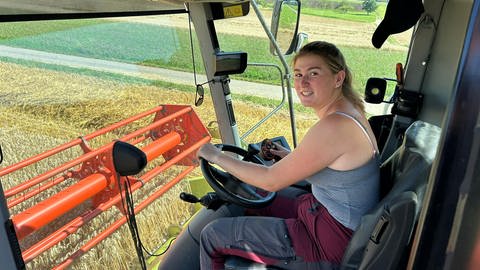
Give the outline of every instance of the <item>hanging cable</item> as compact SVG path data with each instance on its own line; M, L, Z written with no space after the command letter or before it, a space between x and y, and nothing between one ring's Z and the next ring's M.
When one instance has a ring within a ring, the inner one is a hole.
M117 183L121 197L122 207L126 215L127 223L131 233L135 248L142 270L147 270L145 259L143 254L141 241L136 222L134 210L134 207L128 176L124 182L124 186L122 189L122 185L120 181L120 176L121 175L117 174ZM123 196L123 192L125 192L125 197Z
M131 189L131 185L128 177L127 176L123 186L123 188L120 182L120 177L117 173L117 183L120 190L121 200L124 211L126 216L127 222L134 244L136 251L142 270L146 270L147 268L145 257L143 253L144 252L150 256L160 256L164 254L169 248L172 243L176 238L172 238L169 242L167 246L164 251L158 254L150 253L145 247L142 243L136 220L134 202L133 197L133 193ZM123 196L123 192L125 193L125 197Z
M3 154L2 149L0 144L0 165L3 161Z
M190 38L190 42L191 52L193 67L194 82L196 86L196 92L195 101L194 103L196 107L202 105L204 97L204 90L202 86L205 83L199 84L197 82L196 70L196 66L194 52L194 48L192 31L191 24L191 19L189 7L189 5L187 2L188 16L189 34ZM209 81L205 82L207 83L211 81Z
M190 12L189 5L187 2L188 16L189 34L190 38L190 42L192 59L193 66L194 82L197 87L198 83L197 85L196 71L196 66L194 54L194 48L192 31L191 24L191 17Z

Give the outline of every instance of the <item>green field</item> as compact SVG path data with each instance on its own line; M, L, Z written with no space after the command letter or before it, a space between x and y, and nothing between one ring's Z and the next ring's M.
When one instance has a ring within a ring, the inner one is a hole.
M307 15L311 15L329 18L339 19L348 21L372 23L379 19L383 18L386 8L386 4L381 2L377 2L377 7L375 12L369 13L363 10L358 10L354 9L354 6L360 7L363 1L353 0L349 1L345 0L340 3L336 1L322 1L323 5L330 6L341 5L336 8L327 8L323 9L310 7L308 4L302 7L302 14Z
M315 9L311 8L303 8L302 10L302 14L309 15L331 18L340 19L351 21L362 22L366 22L370 23L375 22L376 18L376 13L368 14L365 12L358 12L352 11L344 13L340 12L340 11L328 9L324 10Z

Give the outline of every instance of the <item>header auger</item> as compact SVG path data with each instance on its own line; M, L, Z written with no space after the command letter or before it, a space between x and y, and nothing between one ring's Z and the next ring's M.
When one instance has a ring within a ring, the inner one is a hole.
M20 184L5 191L8 207L13 215L12 219L17 238L21 240L62 216L89 199L92 207L76 216L58 229L21 252L25 264L77 231L91 220L113 206L119 206L120 211L125 214L121 206L122 194L118 183L129 181L132 193L141 188L155 177L174 165L182 165L182 171L157 189L152 188L143 200L136 202L135 213L142 210L176 184L198 165L195 156L196 149L211 139L208 132L191 107L180 105L162 105L126 119L79 138L0 170L0 177L22 170L65 151L72 151L72 148L80 147L82 154L75 158L25 181ZM145 154L148 165L140 177L123 177L116 171L112 158L112 150L116 140L138 146ZM91 239L56 267L63 268L67 266L111 234L128 220L123 215ZM130 126L153 118L150 123L106 144L97 148L90 147L89 143L92 139L108 134L117 135ZM51 196L39 199L43 192L50 191L71 179L76 181ZM24 202L31 207L20 212L11 209Z

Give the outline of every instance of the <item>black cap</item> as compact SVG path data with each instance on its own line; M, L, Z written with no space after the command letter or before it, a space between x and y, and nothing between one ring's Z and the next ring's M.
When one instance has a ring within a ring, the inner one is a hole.
M380 48L388 37L392 34L399 33L407 30L415 25L424 11L422 0L390 0L387 5L384 18L375 31L372 37L372 43L375 48Z

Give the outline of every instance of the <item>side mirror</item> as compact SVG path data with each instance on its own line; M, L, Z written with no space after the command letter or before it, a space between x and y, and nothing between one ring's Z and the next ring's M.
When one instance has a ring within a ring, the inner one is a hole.
M116 141L113 146L112 156L115 170L122 176L129 176L137 174L142 171L147 164L147 159L146 155L143 151L132 145L128 143L120 141Z
M369 78L367 81L365 88L365 95L364 100L369 103L375 104L379 104L383 102L384 100L386 89L387 83L385 79L379 78Z
M297 49L297 37L298 27L300 16L300 2L296 0L276 0L274 4L271 23L271 31L278 45L281 52L285 55L289 55ZM273 55L277 55L275 45L271 41L270 47L270 51Z
M300 50L303 46L303 45L308 43L308 34L303 32L299 32L301 33L298 33L295 46L295 50L294 50L296 53L300 51Z

